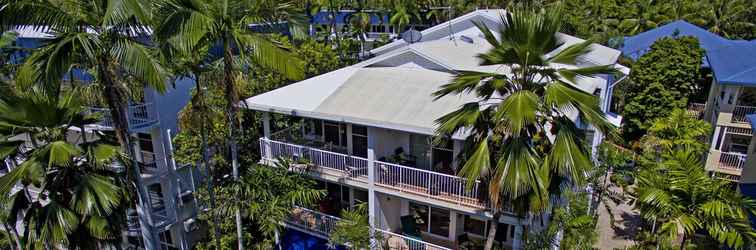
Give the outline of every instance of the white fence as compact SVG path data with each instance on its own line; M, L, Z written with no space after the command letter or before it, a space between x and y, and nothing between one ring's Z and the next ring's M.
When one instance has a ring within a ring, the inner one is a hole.
M385 188L425 196L429 198L455 203L462 205L484 208L485 206L478 198L480 181L475 181L469 190L467 187L468 182L463 178L456 176L384 162L374 160L375 184ZM296 162L306 162L317 166L344 172L346 176L359 181L367 181L368 169L368 160L363 158L287 143L261 138L260 142L261 156L270 160L281 158L289 158Z
M752 106L736 106L733 111L732 116L732 122L737 123L744 123L748 122L746 116L750 114L756 114L756 107Z
M401 250L452 250L449 248L443 247L426 242L387 231L375 229L376 238L380 239L378 242L378 249Z
M745 165L747 155L739 153L727 152L721 152L719 160L719 167L724 168L730 169L734 169L738 170L743 168Z

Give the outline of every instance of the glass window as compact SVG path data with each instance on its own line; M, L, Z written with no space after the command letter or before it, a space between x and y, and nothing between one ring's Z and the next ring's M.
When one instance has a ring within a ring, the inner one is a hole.
M424 232L428 232L429 212L429 206L412 203L410 201L410 215L412 215L415 219L416 224L419 230Z
M307 119L305 123L305 133L306 135L317 136L317 137L322 136L323 133L322 128L323 125L321 120L317 120Z
M464 220L464 232L471 234L485 237L486 228L487 222L486 220L482 220L468 215L465 215Z
M411 134L410 137L411 148L410 149L410 155L416 157L416 167L422 169L430 169L430 148L429 137L427 136L415 134Z
M435 207L431 208L430 219L430 233L437 235L444 236L448 236L449 232L450 218L450 211L448 210Z
M367 136L367 127L358 125L352 125L352 134L358 135Z

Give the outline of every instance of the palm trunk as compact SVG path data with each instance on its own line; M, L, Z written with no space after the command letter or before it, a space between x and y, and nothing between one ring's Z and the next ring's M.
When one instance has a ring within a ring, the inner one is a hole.
M491 224L491 226L488 233L485 245L485 250L490 250L493 248L493 244L495 240L496 232L497 234L498 225L502 215L503 215L500 211L496 210L495 209L493 216L493 220Z
M229 134L228 141L231 154L231 159L234 182L239 181L239 175L237 153L235 137L234 138L235 128L236 103L238 102L238 98L235 86L235 80L232 50L230 46L230 38L227 36L223 43L224 49L224 76L226 84L225 89L228 104ZM241 217L241 213L238 203L235 206L235 214L238 244L238 249L244 250L243 233Z
M137 206L138 217L140 222L145 248L150 249L157 249L158 245L152 226L151 214L151 210L148 193L142 182L139 170L139 166L136 160L136 154L133 143L128 134L128 120L126 112L128 100L118 88L115 83L110 60L106 56L99 59L98 72L104 85L103 94L109 107L115 131L116 137L123 150L128 153L131 164L127 164L127 175L129 179L135 187L138 200Z
M207 189L210 200L210 206L214 224L214 234L216 249L221 249L221 233L219 225L220 225L220 219L216 210L216 201L214 189L214 178L213 171L209 164L209 152L207 138L207 129L206 124L207 118L206 116L208 111L204 97L205 91L204 87L201 82L200 75L200 70L195 70L194 73L197 85L197 101L194 105L200 109L200 123L202 159L201 158L201 163L206 169L208 174Z

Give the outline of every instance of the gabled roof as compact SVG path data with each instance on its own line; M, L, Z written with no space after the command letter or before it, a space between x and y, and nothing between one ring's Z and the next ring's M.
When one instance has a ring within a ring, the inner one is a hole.
M457 72L468 70L506 74L511 69L504 65L480 66L477 55L488 51L491 47L482 36L481 32L470 21L477 17L490 23L489 27L493 28L503 10L485 10L470 13L451 22L455 39L449 39L448 23L429 28L422 41L411 44L400 42L380 47L376 57L353 65L246 99L244 103L251 109L372 126L423 134L434 134L436 119L458 108L463 104L474 100L474 95L453 95L433 101L432 93L451 80ZM588 65L598 65L615 64L621 52L599 45L593 45L591 53L581 59L581 63ZM588 93L594 93L598 88L609 89L607 77L584 77L577 80L577 87ZM559 50L584 40L563 34L559 37L565 44ZM461 133L453 137L461 140L465 136ZM578 113L568 114L571 118L577 118ZM567 65L554 65L559 68Z
M707 53L707 57L711 68L718 83L725 85L752 86L756 86L756 41L750 42L740 41L730 43L730 45L718 48Z
M685 36L691 36L696 37L699 41L700 45L704 50L709 51L728 44L728 40L697 26L682 20L678 20L664 25L651 30L646 31L631 37L626 37L621 50L624 55L636 60L648 51L653 44L659 39L664 37Z

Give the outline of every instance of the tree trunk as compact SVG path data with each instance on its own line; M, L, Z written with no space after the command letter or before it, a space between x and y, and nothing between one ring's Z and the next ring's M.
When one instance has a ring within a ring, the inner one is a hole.
M197 86L197 101L194 105L199 108L200 112L201 151L202 149L201 158L201 164L206 168L208 177L207 184L207 189L210 201L210 210L212 214L214 226L214 240L216 245L216 249L221 249L221 233L219 225L220 225L220 219L216 210L216 204L214 188L214 178L213 171L209 163L209 154L207 128L207 116L208 109L206 105L204 94L205 94L205 88L202 84L200 76L200 70L195 70L193 73L195 77Z
M227 36L224 40L223 44L224 50L224 66L225 90L228 103L227 112L228 112L229 128L228 142L231 153L231 159L234 182L239 181L239 175L235 136L235 125L236 105L238 102L238 97L235 84L234 66L233 61L233 56L230 43L231 39ZM243 234L240 206L236 203L235 208L235 214L238 244L238 249L244 249Z
M136 191L138 203L137 204L138 217L140 222L145 248L150 249L156 249L159 245L152 226L151 210L148 193L146 188L142 182L138 163L136 160L133 142L130 138L128 133L129 125L126 111L128 108L128 101L124 94L117 86L115 82L115 74L112 70L112 66L109 58L105 57L101 57L98 61L98 72L104 86L103 94L110 110L116 137L123 150L127 153L131 163L127 165L127 175ZM147 233L143 232L147 229Z
M493 245L498 227L499 222L502 215L502 213L497 210L495 210L493 216L493 220L491 224L491 226L488 233L485 245L485 250L491 250L493 247Z

